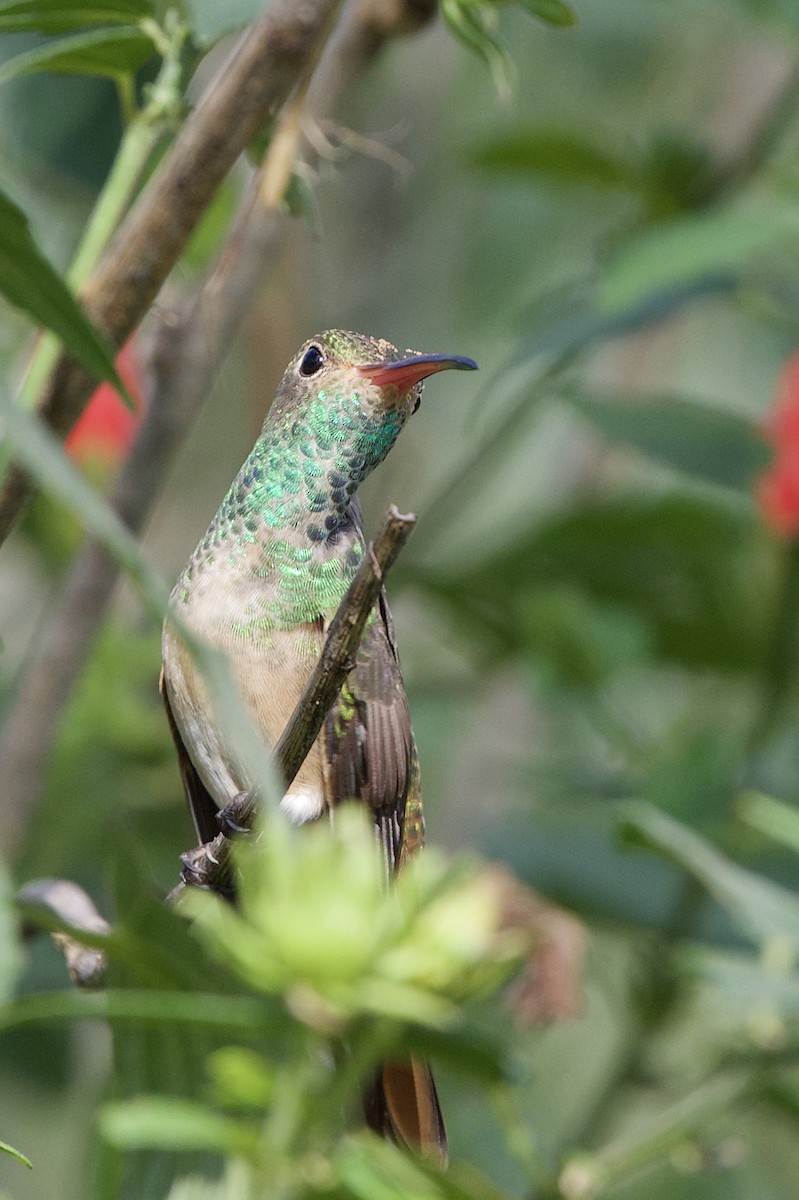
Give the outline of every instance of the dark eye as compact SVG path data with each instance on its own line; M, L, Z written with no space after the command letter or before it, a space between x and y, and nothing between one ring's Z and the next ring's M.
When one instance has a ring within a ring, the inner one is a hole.
M420 406L422 398L421 391L416 400L412 409L412 414L416 413Z
M300 374L304 376L311 376L315 374L324 366L325 360L324 356L320 348L313 344L305 353L300 363L299 368Z

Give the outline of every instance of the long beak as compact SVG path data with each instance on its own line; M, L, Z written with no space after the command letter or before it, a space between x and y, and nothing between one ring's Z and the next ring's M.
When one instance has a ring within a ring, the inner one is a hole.
M414 355L400 360L384 362L368 365L359 365L356 369L378 387L395 386L402 392L406 391L418 382L432 374L448 369L467 370L478 370L475 360L462 356L448 356L440 354L431 355Z

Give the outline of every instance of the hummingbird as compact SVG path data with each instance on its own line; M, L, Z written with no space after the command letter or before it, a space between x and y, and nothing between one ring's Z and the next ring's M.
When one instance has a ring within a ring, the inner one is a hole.
M400 351L388 341L334 329L308 340L288 364L255 444L172 591L169 607L199 639L226 654L237 690L267 747L276 744L318 659L329 624L367 549L356 489L388 453L407 420L420 406L424 379L439 371L477 369L472 358ZM366 630L354 666L317 739L279 806L289 820L298 824L319 820L345 800L363 803L372 815L389 879L421 846L425 837L418 760L388 603L382 592ZM201 675L167 615L164 626L161 689L197 834L204 843L218 834L217 812L253 784L225 738ZM412 1058L383 1064L364 1098L365 1121L378 1133L444 1163L447 1134L428 1064Z

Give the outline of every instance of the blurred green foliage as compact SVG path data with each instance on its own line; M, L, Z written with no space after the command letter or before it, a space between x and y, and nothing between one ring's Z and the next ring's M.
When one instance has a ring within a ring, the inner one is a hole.
M113 921L110 988L95 995L69 991L59 955L44 941L18 947L9 879L0 884L0 1136L33 1160L33 1171L0 1156L0 1188L17 1200L104 1197L236 1200L260 1194L360 1198L517 1197L792 1200L799 1163L797 906L799 551L767 529L754 497L769 454L761 429L780 368L798 341L799 20L792 2L578 0L574 5L447 0L439 26L393 47L349 104L337 149L310 182L313 233L301 221L186 450L147 538L146 557L173 579L249 446L286 357L317 327L358 327L420 348L465 351L481 361L483 386L442 379L364 496L371 515L388 499L419 508L420 526L390 585L420 751L432 842L451 851L467 845L510 864L522 879L585 920L591 940L582 1017L557 1027L517 1029L498 990L510 952L490 931L478 873L431 858L394 898L381 896L358 830L301 838L273 828L262 856L248 851L241 911L200 899L191 928L161 903L191 837L158 695L157 585L124 543L113 543L153 602L148 609L124 589L63 719L45 794L12 866L15 882L53 874L79 879ZM171 51L184 69L263 6L189 1L170 26L163 4L5 0L0 9L6 71L48 67L110 68L120 104L90 80L32 76L2 84L0 249L19 270L0 279L6 297L67 340L80 335L98 374L109 372L55 279L78 245L122 113L148 101L140 63ZM8 428L55 497L2 553L3 703L13 705L16 672L75 537L61 505L113 540L101 511L21 420ZM362 1072L400 1046L433 1060L450 1131L453 1168L446 1178L351 1127ZM235 173L208 214L178 274L191 285L219 248L243 184ZM18 379L27 354L25 318L9 308L0 341L6 378ZM409 187L394 170L399 151L413 168ZM24 139L13 107L24 87Z

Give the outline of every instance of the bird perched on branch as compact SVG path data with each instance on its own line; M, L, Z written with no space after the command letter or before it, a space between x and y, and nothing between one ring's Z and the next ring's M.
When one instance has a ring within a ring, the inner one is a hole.
M472 359L400 352L390 343L350 332L332 331L311 339L299 350L283 376L258 439L172 592L170 607L200 640L226 653L236 686L267 746L277 743L319 656L327 627L366 550L356 493L360 484L388 453L407 419L419 406L425 377L445 369L475 369ZM299 824L314 820L348 799L366 803L377 826L389 876L422 845L424 832L417 755L386 597L382 594L360 646L354 667L311 750L280 804L288 819ZM162 692L179 757L183 781L199 838L208 842L218 833L217 812L252 784L224 736L198 668L167 618L163 636ZM426 1064L414 1059L384 1065L366 1099L366 1120L376 1131L443 1161L446 1155L446 1134L432 1078Z

